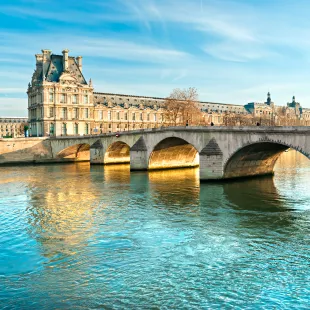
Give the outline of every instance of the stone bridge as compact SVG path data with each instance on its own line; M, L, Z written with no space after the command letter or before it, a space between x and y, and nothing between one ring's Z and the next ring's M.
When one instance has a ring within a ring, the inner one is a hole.
M276 162L281 153L290 148L297 150L310 159L310 127L168 127L164 128L154 129L88 136L71 136L52 138L24 139L28 145L26 149L16 149L16 145L10 139L13 148L9 152L1 151L1 139L0 143L0 163L13 162L27 158L24 162L54 162L90 160L90 164L105 164L130 163L130 170L137 170L165 169L200 166L200 180L207 180L224 179L268 174L272 174ZM32 140L33 147L28 146ZM8 140L6 140L7 148L9 147Z
M82 137L61 137L50 140L54 158L79 159L81 155L89 150L89 160L93 164L130 163L130 170L136 170L165 169L200 166L200 180L223 179L268 174L272 174L276 162L281 153L290 148L297 150L310 159L310 127L167 127L167 128L139 131L123 132L118 135L110 134Z

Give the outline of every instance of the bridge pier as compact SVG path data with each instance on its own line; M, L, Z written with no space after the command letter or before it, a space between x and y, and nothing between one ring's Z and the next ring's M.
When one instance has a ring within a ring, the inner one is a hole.
M130 152L130 169L131 171L140 170L147 170L148 168L148 154L146 145L144 140L141 136L138 141L131 147Z
M200 168L200 180L203 181L209 180L222 179L223 177L223 154L217 143L215 139L211 139L209 143L202 150L199 154Z
M99 140L92 145L91 144L90 151L90 164L104 164L104 159L105 151L102 144L100 140Z

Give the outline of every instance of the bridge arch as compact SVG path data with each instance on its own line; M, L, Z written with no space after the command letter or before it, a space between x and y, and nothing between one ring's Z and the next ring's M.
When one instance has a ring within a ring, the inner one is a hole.
M116 141L112 143L111 143L107 149L104 155L104 164L110 164L129 163L130 161L130 146L126 143L122 141Z
M196 148L192 144L181 138L177 137L167 137L157 143L150 154L148 164L148 170L163 169L169 169L199 166L199 154Z
M71 161L89 161L90 159L90 144L85 143L81 143L79 144L75 144L68 147L60 151L56 154L56 158Z
M275 165L278 159L282 153L290 148L294 149L299 152L305 155L303 151L297 147L280 142L272 141L259 141L244 145L236 150L227 160L224 164L223 175L224 179L230 178L247 177L252 176L273 174Z

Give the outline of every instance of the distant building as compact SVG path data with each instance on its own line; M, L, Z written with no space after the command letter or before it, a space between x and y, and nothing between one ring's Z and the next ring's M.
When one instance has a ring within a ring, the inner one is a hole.
M31 82L28 86L28 111L31 136L82 135L159 127L164 125L164 111L162 106L165 99L163 98L94 92L91 80L87 83L82 73L82 56L74 57L68 55L69 50L63 50L62 55L53 55L50 50L42 50L42 54L36 54L36 68L33 74ZM201 109L204 115L204 125L212 122L217 125L221 124L223 113L248 114L243 106L205 102L200 102Z
M292 120L296 119L298 120L305 125L310 125L310 109L304 108L302 108L300 103L298 101L297 103L294 95L292 98L292 102L287 103L287 107L283 107L282 110L287 118Z
M28 119L24 117L0 117L0 138L7 137L24 137L25 135L25 127L28 123Z
M69 50L63 50L62 55L52 54L50 50L42 50L42 54L36 54L36 68L27 89L28 99L28 114L31 136L83 135L151 128L166 126L163 105L165 98L151 97L95 92L91 80L87 83L82 72L82 56L74 57L68 55ZM309 120L310 110L301 108L300 104L295 101L295 96L292 103L288 104L284 111L273 103L268 91L266 103L252 102L245 105L241 105L205 102L199 102L202 114L201 125L209 125L212 121L213 125L229 124L242 124L241 118L264 120L268 120L270 124L276 124L281 117L276 117L278 113L293 115L295 120ZM228 114L231 118L228 123Z

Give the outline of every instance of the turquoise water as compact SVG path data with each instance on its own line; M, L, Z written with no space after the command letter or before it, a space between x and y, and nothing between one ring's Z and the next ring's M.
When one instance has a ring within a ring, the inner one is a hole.
M279 160L275 177L248 180L229 183L199 184L198 169L130 173L128 166L91 166L87 163L60 165L9 167L0 167L0 309L7 309L181 309L308 309L310 301L310 161L293 152L288 152Z

